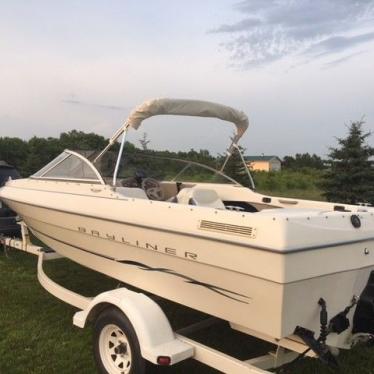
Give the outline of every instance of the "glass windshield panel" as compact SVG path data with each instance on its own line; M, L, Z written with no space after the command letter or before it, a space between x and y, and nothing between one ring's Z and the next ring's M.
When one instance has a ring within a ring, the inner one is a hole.
M43 174L51 168L56 165L69 156L70 155L66 152L63 152L58 156L37 172L32 176L36 177L40 177L44 175Z
M118 179L124 179L140 175L143 177L151 177L161 181L189 182L212 183L221 183L237 184L236 181L214 169L216 160L212 159L212 166L207 166L191 161L164 156L152 151L137 151L124 154L122 158L118 175Z
M53 178L76 179L81 179L98 180L97 176L93 169L82 159L72 154L69 155L69 156L57 165L43 175L43 177L48 178Z

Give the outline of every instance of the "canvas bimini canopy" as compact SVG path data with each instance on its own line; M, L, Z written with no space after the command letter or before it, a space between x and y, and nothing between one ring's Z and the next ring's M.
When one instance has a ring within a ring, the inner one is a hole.
M123 125L110 139L110 144L113 144L121 135L129 127L136 129L140 127L142 122L146 119L158 115L173 115L190 116L215 118L234 123L237 129L234 141L236 144L248 127L249 123L248 118L245 113L228 106L206 101L182 99L177 99L162 98L158 99L153 99L146 101L133 110Z
M233 123L236 127L236 134L232 140L232 144L236 144L243 135L248 127L249 123L248 118L245 113L228 106L216 103L206 101L182 99L177 99L162 98L158 99L153 99L146 101L133 110L123 125L111 138L107 147L94 159L95 163L121 135L126 133L128 128L138 129L145 119L158 115L175 115L201 117L216 118ZM121 155L125 139L124 134L121 145L120 153ZM116 168L114 175L115 182L119 161L118 157Z
M248 126L248 119L245 113L224 105L205 101L178 99L156 99L147 101L140 105L131 113L126 122L125 126L127 125L135 129L139 128L142 122L146 119L156 115L176 115L217 118L226 121L233 122L237 129L237 134L238 140L244 133Z

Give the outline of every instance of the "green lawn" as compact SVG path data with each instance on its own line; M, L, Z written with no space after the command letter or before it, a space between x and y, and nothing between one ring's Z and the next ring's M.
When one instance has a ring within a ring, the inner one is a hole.
M326 200L320 186L322 179L323 172L315 169L303 168L305 169L299 171L287 170L283 170L280 172L252 172L257 191L263 194L273 196L278 196L311 200Z
M72 326L72 316L76 310L48 294L39 284L36 277L36 257L16 251L11 251L8 258L0 251L0 374L31 373L35 374L72 373L96 373L92 352L92 338L90 327L83 330ZM52 278L65 286L88 296L116 287L115 281L64 259L47 262L45 266L46 271ZM252 347L268 349L268 345L253 340L242 334L236 334L237 345L226 329L215 328L211 330L211 335L206 342L218 348L225 346L232 354L244 357L249 352L255 353ZM357 349L342 354L340 359L343 369L339 373L351 373L359 374L374 373L374 357L372 349L366 348ZM160 300L161 305L176 329L203 317L200 313L180 307L172 303ZM189 374L194 373L206 374L218 372L192 360L189 360L166 370L157 370L161 373ZM289 372L307 374L316 373L323 374L332 372L315 360L306 359Z
M258 192L264 195L278 197L282 197L300 199L319 201L323 201L326 199L322 196L322 192L320 190L311 188L306 190L294 189L285 191L283 190L272 190L260 189L256 189L256 192Z

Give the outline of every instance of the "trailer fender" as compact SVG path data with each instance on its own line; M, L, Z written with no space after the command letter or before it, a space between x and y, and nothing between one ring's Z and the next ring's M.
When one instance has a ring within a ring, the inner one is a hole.
M162 310L157 303L147 296L141 293L134 292L124 288L120 288L99 294L94 298L85 309L76 313L73 318L73 324L81 328L85 327L87 320L91 319L104 308L110 306L116 307L122 311L130 321L133 326L139 341L142 356L149 361L156 364L158 357L163 356L171 357L171 364L173 364L193 356L193 348L189 345L179 340L174 333L167 318Z

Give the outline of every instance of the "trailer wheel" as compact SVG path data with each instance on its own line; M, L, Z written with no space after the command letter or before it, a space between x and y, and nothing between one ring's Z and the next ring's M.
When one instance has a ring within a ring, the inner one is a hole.
M94 328L94 354L96 363L101 373L108 374L146 374L147 362L141 355L139 342L133 327L131 323L125 315L117 308L108 308L103 311L96 320Z

